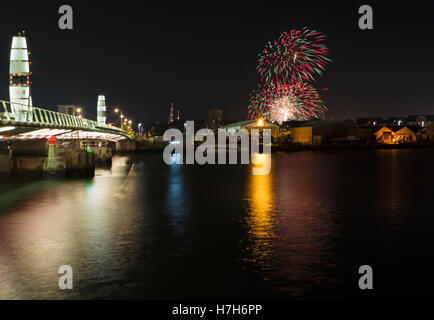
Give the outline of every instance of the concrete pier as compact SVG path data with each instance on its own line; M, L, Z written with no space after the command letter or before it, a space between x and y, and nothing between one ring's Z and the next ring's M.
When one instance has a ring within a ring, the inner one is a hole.
M81 151L73 152L64 153L63 156L65 160L65 174L67 177L80 178L90 178L94 177L95 173L95 154L91 152Z
M25 176L29 175L34 176L48 176L65 177L90 178L94 176L95 162L95 157L93 153L82 151L72 151L64 153L45 157L43 156L16 156L6 163L5 157L1 157L0 164L1 167L0 172L4 174L10 174L20 176Z
M45 139L44 144L40 141L28 146L27 155L25 147L22 142L16 144L13 142L5 146L3 143L0 149L0 175L25 176L44 176L90 178L94 176L95 162L95 153L83 149L77 148L78 144L73 144L68 148L60 147L58 143L49 144Z
M66 162L64 161L65 157L59 156L59 148L57 144L49 144L48 147L48 155L46 159L46 168L43 169L46 170L46 171L48 175L62 175L63 172L65 172L66 166Z
M84 177L88 178L94 176L95 165L110 166L113 152L131 153L136 151L136 141L124 140L117 142L110 142L103 140L90 140L86 139L76 140L58 140L54 136L50 142L46 139L22 140L6 141L0 142L0 174L20 176L26 175L49 176Z

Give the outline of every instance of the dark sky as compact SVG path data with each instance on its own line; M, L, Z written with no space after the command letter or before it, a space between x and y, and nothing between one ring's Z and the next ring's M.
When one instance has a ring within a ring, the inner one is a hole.
M34 106L53 107L59 104L77 104L86 106L89 118L95 117L97 96L100 92L105 94L109 105L120 105L127 115L137 121L167 120L169 102L174 101L177 106L182 106L183 119L206 119L208 110L216 105L224 110L224 118L237 120L246 118L249 92L260 82L256 69L257 56L267 41L277 38L282 31L306 26L325 32L333 63L329 64L323 77L314 85L318 88L331 88L322 96L330 110L327 117L340 118L367 116L396 116L408 114L434 114L434 13L432 6L423 2L411 1L405 5L398 2L304 1L288 1L240 2L204 1L200 3L183 1L138 2L122 1L98 1L76 2L41 1L0 3L0 38L0 99L8 100L8 63L11 38L18 30L26 30L31 54L33 77L32 93ZM63 4L71 5L74 11L74 31L63 31L58 28L58 7ZM370 4L374 10L374 30L363 31L358 28L358 7L363 4Z

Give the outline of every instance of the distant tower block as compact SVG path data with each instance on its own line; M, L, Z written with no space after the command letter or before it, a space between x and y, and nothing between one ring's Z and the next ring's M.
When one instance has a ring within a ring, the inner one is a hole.
M170 104L169 122L169 124L174 122L174 104L172 101Z
M105 96L102 94L101 93L98 97L97 108L97 120L98 124L106 125L106 107Z
M11 106L12 110L16 115L18 121L22 121L31 120L28 115L29 114L30 92L30 79L29 62L26 38L22 33L18 33L18 35L13 37L12 42L10 56L10 66L9 70L10 78L10 83L9 87Z

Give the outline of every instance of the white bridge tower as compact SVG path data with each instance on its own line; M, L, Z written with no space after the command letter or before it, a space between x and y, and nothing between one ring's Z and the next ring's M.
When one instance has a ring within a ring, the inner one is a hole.
M97 120L98 124L106 125L106 105L105 96L102 94L101 93L98 97L97 106Z
M10 95L10 99L12 111L17 117L18 121L32 121L30 93L30 87L31 83L30 79L29 60L29 54L27 48L27 44L24 32L20 32L18 35L13 37L10 55L10 69L9 67L10 81L9 89Z

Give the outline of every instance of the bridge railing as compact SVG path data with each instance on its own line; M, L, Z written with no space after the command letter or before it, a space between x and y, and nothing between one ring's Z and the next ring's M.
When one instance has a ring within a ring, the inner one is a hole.
M117 127L99 123L95 121L72 115L57 112L36 107L31 107L17 103L12 103L8 101L0 100L1 104L0 111L0 121L4 122L21 124L22 125L33 125L37 124L41 126L60 127L65 127L75 129L80 129L90 131L108 131L126 136L128 133L122 129ZM19 110L15 110L15 108L19 108Z

